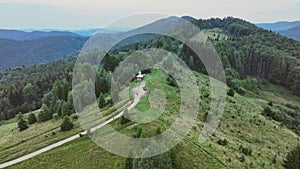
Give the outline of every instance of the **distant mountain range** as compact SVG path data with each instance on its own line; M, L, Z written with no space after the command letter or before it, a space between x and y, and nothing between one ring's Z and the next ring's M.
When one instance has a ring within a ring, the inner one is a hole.
M15 41L31 40L43 38L47 37L58 36L78 36L80 35L71 32L61 31L55 31L47 32L39 31L27 32L16 30L8 30L0 29L0 38L6 39L17 40Z
M296 21L292 22L281 22L271 23L267 23L255 24L259 27L264 29L271 30L275 32L277 32L282 35L296 40L300 41L300 21Z
M0 38L0 71L18 66L29 65L40 63L44 63L58 60L63 58L67 58L71 57L74 53L79 52L86 41L89 37L77 36L73 36L62 35L58 36L44 37L42 38L29 40L19 41L14 40L10 39L6 39Z
M80 51L82 47L90 36L96 33L101 36L108 34L112 34L120 32L116 30L102 29L94 29L72 30L56 30L52 29L38 30L29 29L23 30L10 30L0 29L0 71L10 68L21 66L31 65L33 64L50 62L69 57Z
M91 28L89 29L23 29L20 31L29 32L39 31L46 32L69 32L74 33L78 35L85 36L90 36L96 33L116 33L125 31L127 31L121 28L108 29L100 28Z
M112 35L118 32L122 31L122 29L116 29L112 30L108 29L98 29L71 30L57 30L53 29L35 30L31 29L21 30L8 30L0 29L0 71L18 66L29 65L40 63L49 62L69 57L75 53L79 52L89 37L97 32L99 36ZM275 31L285 36L298 40L300 40L299 34L300 30L300 20L295 22L284 22L265 24L257 24L258 27ZM133 30L127 31L127 33L134 32L142 32L146 30L164 30L166 25L171 26L178 24L178 18L174 17L163 19L142 27ZM142 35L142 36L131 38L124 42L124 44L136 42L153 38L155 35ZM193 22L205 23L205 21L200 22L196 19L188 16L184 16L183 19Z

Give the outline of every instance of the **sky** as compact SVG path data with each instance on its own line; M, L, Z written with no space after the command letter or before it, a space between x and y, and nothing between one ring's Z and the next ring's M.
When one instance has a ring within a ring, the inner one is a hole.
M222 18L228 16L238 17L256 23L265 23L281 21L291 21L300 20L300 0L205 0L207 1L199 0L0 0L0 28L11 29L27 29L31 28L40 29L48 29L52 28L61 29L76 29L97 28L102 27L108 23L119 18L138 13L152 12L163 13L170 15L181 16L187 15L204 19L214 17L218 17Z

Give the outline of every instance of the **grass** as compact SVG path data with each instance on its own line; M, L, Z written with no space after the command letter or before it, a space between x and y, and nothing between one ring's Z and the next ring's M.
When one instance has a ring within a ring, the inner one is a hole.
M20 132L17 126L18 118L14 118L1 125L0 132L0 138L1 136L0 145L0 163L1 163L17 158L35 151L52 144L69 137L79 133L83 130L81 126L85 121L73 120L74 126L73 130L61 132L60 129L60 125L64 119L55 120L51 120L41 123L37 123L30 125L28 129ZM98 109L88 107L84 114L85 115L91 116L92 122L94 123L89 123L90 127L95 126L114 116L118 113L117 109L121 107L129 101L123 101L112 107L103 111L103 114L94 113L94 111L98 111ZM97 120L95 120L95 114L98 115ZM84 125L85 128L89 125ZM24 116L26 119L27 115ZM88 117L84 120L89 119Z
M60 125L62 120L52 120L42 123L38 123L30 125L28 129L21 132L19 131L17 126L17 122L9 123L1 126L0 133L1 138L0 145L1 146L0 151L0 163L14 159L21 156L32 152L51 144L59 141L63 139L76 134L82 131L78 121L74 121L75 126L73 130L65 132L60 132Z
M233 98L228 96L223 115L218 127L212 136L204 143L199 143L198 138L202 130L205 113L208 111L211 98L208 83L208 76L194 72L199 86L200 95L199 104L201 107L197 122L187 136L177 146L178 154L179 168L189 169L196 168L254 168L283 168L282 163L288 151L298 144L299 137L294 133L283 125L273 120L268 119L261 114L264 108L271 99L277 105L284 106L289 102L299 106L300 102L299 97L294 96L287 90L278 86L267 84L259 91L260 95L248 97L242 96L236 93ZM11 167L9 168L109 168L113 168L115 162L119 160L124 166L124 158L111 154L95 145L89 138L81 138L65 145ZM178 115L178 103L180 103L180 95L177 89L168 85L166 81L167 77L165 73L158 71L153 71L145 80L148 88L150 92L156 89L164 90L167 100L166 110L153 122L139 125L143 126L145 133L144 137L149 137L154 135L158 125L164 132L174 121ZM133 131L131 126L135 123L129 123L122 126L117 120L110 125L122 133L131 136ZM241 146L251 148L252 151L251 155L245 155L240 149ZM229 141L227 145L219 145L218 141L221 137ZM149 102L145 100L139 104L146 107L149 106ZM238 158L245 156L245 161L241 162Z
M122 162L124 161L124 157L119 157L108 152L102 149L94 143L87 137L83 137L66 144L63 146L57 148L28 160L13 166L7 168L10 169L25 169L23 168L38 169L44 168L61 169L69 168L76 169L81 169L85 168L92 169L100 169L98 168L113 169L114 167L114 163L118 160Z

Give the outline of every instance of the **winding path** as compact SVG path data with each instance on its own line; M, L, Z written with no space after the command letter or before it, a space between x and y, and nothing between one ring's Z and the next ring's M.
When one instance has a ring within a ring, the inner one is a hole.
M80 135L86 135L88 131L84 131L80 133L63 140L48 146L36 151L18 158L4 163L2 164L0 164L0 168L4 168L21 162L26 160L43 153L49 151L62 145L69 142L74 140L80 138ZM141 97L146 94L146 91L142 90L145 85L145 83L142 83L142 84L132 89L132 91L134 95L134 101L128 108L129 110L136 106L140 100ZM99 125L90 129L91 132L93 132L97 130L110 123L119 118L123 115L124 111L123 111L118 114L110 119Z

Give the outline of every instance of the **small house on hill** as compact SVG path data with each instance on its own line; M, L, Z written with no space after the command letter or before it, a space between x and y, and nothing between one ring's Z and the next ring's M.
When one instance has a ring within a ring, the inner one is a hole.
M141 71L139 71L136 77L137 80L140 81L144 79L144 74L141 73Z

